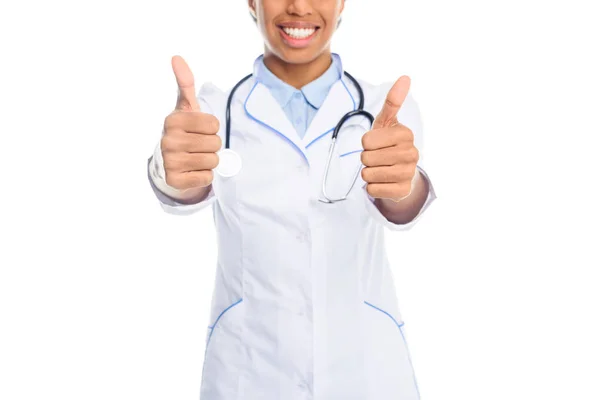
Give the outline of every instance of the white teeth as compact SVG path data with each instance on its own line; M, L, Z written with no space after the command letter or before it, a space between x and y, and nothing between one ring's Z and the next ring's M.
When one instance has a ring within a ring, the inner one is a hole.
M299 39L303 39L308 37L312 35L315 31L315 29L313 28L301 28L303 29L295 28L283 28L284 32L288 35L293 38Z

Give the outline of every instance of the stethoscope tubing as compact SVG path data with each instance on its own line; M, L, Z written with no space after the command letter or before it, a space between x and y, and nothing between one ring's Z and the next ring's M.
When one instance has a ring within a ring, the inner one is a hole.
M360 85L352 75L345 71L344 70L344 75L350 79L357 90L359 95L359 104L357 110L354 110L346 114L338 123L333 133L332 138L336 138L344 123L349 119L355 116L360 115L367 117L372 125L374 120L373 115L368 112L363 110L364 106L364 93ZM246 81L254 75L250 73L237 83L233 88L228 98L225 116L226 121L225 148L230 149L231 116L231 105L233 97L238 88Z

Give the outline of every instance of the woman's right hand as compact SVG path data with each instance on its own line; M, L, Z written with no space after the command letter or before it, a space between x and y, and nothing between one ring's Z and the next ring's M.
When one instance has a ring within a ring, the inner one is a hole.
M171 59L173 69L179 89L179 93L175 110L165 118L163 134L161 141L161 149L164 165L166 184L182 192L180 200L194 199L207 193L214 177L213 169L217 167L219 160L217 153L220 149L222 142L217 133L219 129L219 121L215 116L202 112L196 98L194 79L192 72L182 57L176 56Z

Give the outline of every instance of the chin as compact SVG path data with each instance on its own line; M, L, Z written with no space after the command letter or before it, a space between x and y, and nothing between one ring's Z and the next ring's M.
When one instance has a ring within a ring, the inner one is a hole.
M276 47L271 47L271 52L275 54L279 58L286 63L291 64L307 64L313 61L319 57L323 52L325 48L319 47L313 47L301 49L296 49L285 46L278 46Z

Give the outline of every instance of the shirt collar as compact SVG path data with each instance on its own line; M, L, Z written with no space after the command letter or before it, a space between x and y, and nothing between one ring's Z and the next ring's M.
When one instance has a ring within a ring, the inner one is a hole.
M332 62L329 68L318 78L301 88L302 93L306 99L313 107L317 109L321 107L332 85L341 78L343 72L341 60L338 54L332 53ZM256 80L269 88L274 97L282 107L286 107L292 97L298 90L292 86L282 81L269 70L264 63L263 54L255 60L254 67L254 75Z

